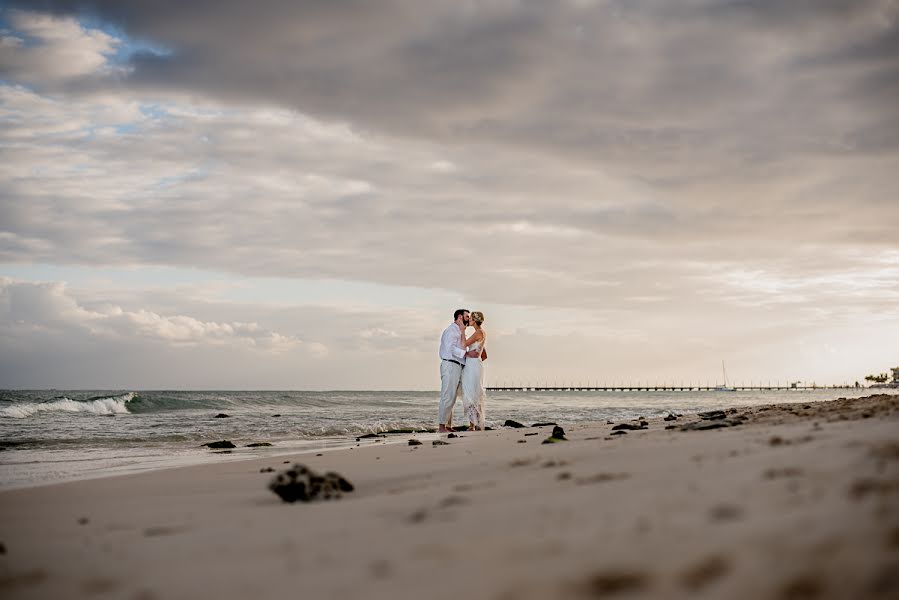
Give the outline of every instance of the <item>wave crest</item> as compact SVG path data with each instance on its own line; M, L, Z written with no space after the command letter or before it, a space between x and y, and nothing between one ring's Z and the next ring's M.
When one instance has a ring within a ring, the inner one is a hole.
M118 396L97 398L81 402L65 397L50 402L17 404L0 409L0 416L11 418L26 418L39 413L50 412L88 413L96 415L128 414L127 403L134 399L135 393L130 392Z

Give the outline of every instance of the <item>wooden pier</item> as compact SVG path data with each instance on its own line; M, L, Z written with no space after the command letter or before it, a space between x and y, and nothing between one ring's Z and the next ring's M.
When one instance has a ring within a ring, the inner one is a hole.
M855 385L841 385L826 386L812 385L805 386L793 385L745 385L731 386L729 390L718 390L719 386L681 385L612 385L592 386L576 385L554 386L496 386L486 387L487 391L496 392L602 392L699 392L730 391L774 391L844 389L856 389Z

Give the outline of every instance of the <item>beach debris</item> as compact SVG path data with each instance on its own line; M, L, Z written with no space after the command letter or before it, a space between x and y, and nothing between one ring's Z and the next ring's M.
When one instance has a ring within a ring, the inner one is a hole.
M433 440L432 442L432 446L433 446L451 445L447 442L442 440Z
M508 419L504 422L503 426L505 427L522 428L526 426L516 421L509 419Z
M230 418L230 415L224 413L220 413L214 416L216 417L213 418Z
M626 473L600 473L592 476L579 478L575 481L577 485L587 485L630 478L630 474Z
M541 443L546 444L556 443L562 441L567 441L563 428L559 426L555 426L552 433L550 437L547 438Z
M448 439L456 438L460 437L453 433L449 433L447 436Z
M516 442L518 443L527 443L527 440L521 439Z
M671 412L670 412L664 417L663 421L670 421L677 420L678 416Z
M273 417L281 417L281 414L272 414L274 415L270 415Z
M79 519L78 517L77 523L80 525L86 525L89 523L89 519L86 517L80 517Z
M307 502L318 500L340 499L344 493L352 492L355 488L347 479L335 472L328 472L323 475L319 474L302 464L294 464L292 467L276 475L269 485L269 489L286 502L291 503L298 501Z
M408 445L411 446L416 446L423 445L421 444L423 443L416 439L411 439L408 441Z
M774 468L766 470L762 476L766 479L771 479L788 478L799 477L803 475L803 470L795 467L787 467L783 468L777 469Z
M219 441L206 443L202 445L211 449L233 448L237 447L230 441L226 440Z
M356 437L356 441L359 441L363 439L380 438L385 437L384 435L380 434L373 433L369 433Z
M262 467L259 472L261 473L265 473L274 472L275 470L274 468L270 467Z
M319 457L323 456L323 454L321 453L317 453L316 456Z
M253 443L247 444L246 447L268 447L273 445L273 444L266 442L255 442Z
M532 436L539 435L539 433L537 432L533 432L531 433L525 433L524 436Z
M637 425L626 423L622 423L612 427L612 431L629 430L641 430L648 429L648 425L638 424Z
M531 426L535 427L554 426L558 424L554 422L539 422L541 423L536 423Z

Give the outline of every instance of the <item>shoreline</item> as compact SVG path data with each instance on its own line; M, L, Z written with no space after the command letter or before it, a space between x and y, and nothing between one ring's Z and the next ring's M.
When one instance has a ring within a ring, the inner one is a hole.
M18 450L15 435L9 438L7 452L0 453L0 469L4 474L0 484L0 490L20 489L88 479L93 479L193 465L207 465L216 461L234 461L273 456L315 453L340 447L352 447L358 435L371 432L384 433L384 426L364 426L362 432L329 434L321 437L285 437L282 430L273 439L265 435L259 438L240 429L249 417L251 430L264 426L266 407L254 415L237 413L237 419L224 423L208 418L219 412L231 412L232 406L205 409L199 414L191 414L190 420L209 430L192 445L178 444L143 444L143 439L135 439L134 444L121 444L113 446L86 444L73 448L40 445ZM609 394L622 398L617 406L611 401L608 415L599 407L593 409L594 415L584 416L584 410L593 400L583 401L581 393L571 393L571 400L578 405L579 414L563 400L567 395L555 395L556 406L545 406L544 414L536 415L512 393L508 400L500 396L495 403L495 411L527 423L546 420L554 415L568 415L573 419L570 424L665 413L672 409L686 413L716 407L694 402L703 395L677 391L659 403L653 403L656 397L649 395L638 400L639 405L623 411L630 394ZM747 407L788 402L831 400L837 395L832 389L824 399L820 393L808 399L801 390L802 397L772 396L739 393L720 398L717 407L727 407L743 402ZM219 456L213 451L200 448L200 443L231 439L238 445L229 456ZM133 426L146 429L138 438L148 435L152 427L167 427L161 419L157 426L138 414ZM244 447L248 442L273 442L273 447L252 449ZM293 423L302 428L303 417L286 414L284 422ZM114 390L107 390L97 397L117 399L123 395ZM235 424L239 426L216 432L219 425ZM129 419L111 419L127 428ZM102 421L96 420L85 424L94 428ZM424 416L420 405L415 407L419 416ZM429 427L420 421L416 428ZM430 415L430 403L424 413ZM496 428L503 420L493 423ZM851 397L860 390L852 390ZM130 435L123 430L122 436Z
M285 504L266 488L273 475L262 468L284 469L287 454L0 491L0 589L6 597L71 597L188 598L202 596L272 598L299 592L337 598L458 598L460 580L474 596L494 598L599 597L628 593L628 597L800 598L887 597L899 590L899 513L896 500L899 495L899 395L884 394L857 399L734 408L706 420L687 414L677 420L647 419L647 428L613 436L611 423L564 425L568 442L541 444L552 428L526 428L457 435L444 446L376 442L346 449L291 455L318 471L335 470L356 486L339 501ZM684 431L684 425L725 422L728 426Z

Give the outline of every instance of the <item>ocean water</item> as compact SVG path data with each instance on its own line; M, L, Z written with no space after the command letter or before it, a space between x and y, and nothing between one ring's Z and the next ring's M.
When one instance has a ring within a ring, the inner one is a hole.
M367 391L325 392L287 391L152 391L102 390L84 391L39 390L35 391L0 391L0 488L19 487L181 465L353 446L357 445L356 436L393 429L423 429L435 427L438 392ZM709 392L492 392L487 403L487 426L498 427L509 417L526 424L552 420L563 425L586 421L617 420L714 409L785 402L803 402L870 395L876 390L817 389L811 390ZM239 446L231 453L216 453L200 445L225 438ZM455 423L464 423L460 400L455 406ZM252 442L269 442L272 447L246 448ZM396 436L397 441L404 442L408 436ZM214 418L221 412L230 418Z

